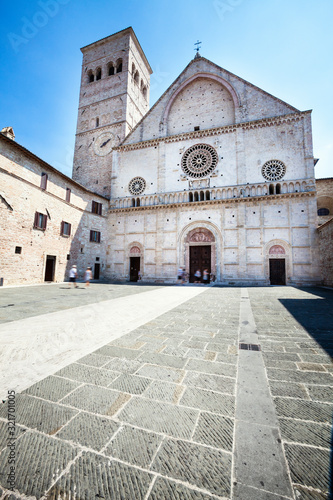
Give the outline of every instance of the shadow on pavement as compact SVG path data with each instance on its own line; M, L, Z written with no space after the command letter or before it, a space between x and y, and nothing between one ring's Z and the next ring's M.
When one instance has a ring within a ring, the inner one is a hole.
M333 290L328 289L310 288L299 288L312 296L316 294L317 298L294 299L285 298L279 299L282 304L323 349L333 358Z
M300 289L312 295L316 295L317 298L293 299L279 299L283 305L303 327L320 346L330 355L333 361L333 290L328 289L310 288L302 288ZM333 427L332 425L330 459L330 474L329 499L333 500Z

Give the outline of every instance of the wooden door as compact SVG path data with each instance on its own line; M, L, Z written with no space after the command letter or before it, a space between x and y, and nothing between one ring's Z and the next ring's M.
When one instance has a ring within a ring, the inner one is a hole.
M271 259L269 260L270 272L270 284L273 285L285 285L286 283L285 270L285 259Z
M48 255L46 257L45 276L44 280L49 282L54 281L55 264L56 260L56 256L52 256Z
M137 282L138 280L138 274L140 270L140 257L130 257L130 281L133 282Z
M201 283L202 281L203 273L204 269L208 269L208 273L211 273L211 245L205 245L203 246L190 246L190 282L192 283L198 279L194 279L194 273L199 269L201 273Z
M100 263L95 263L94 266L94 280L98 280L100 276Z

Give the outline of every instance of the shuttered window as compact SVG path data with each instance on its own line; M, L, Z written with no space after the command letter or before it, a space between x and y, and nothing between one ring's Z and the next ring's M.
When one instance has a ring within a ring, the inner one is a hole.
M47 222L47 215L37 212L35 212L34 224L34 228L37 229L45 231L46 230Z
M61 235L64 236L69 237L71 233L71 224L67 222L63 221L61 223Z
M97 215L102 215L102 204L94 201L92 201L92 213L99 214Z
M91 230L90 233L90 242L100 243L101 237L101 233L98 231Z
M46 190L47 186L48 175L46 173L42 173L41 176L41 183L40 185L41 189Z

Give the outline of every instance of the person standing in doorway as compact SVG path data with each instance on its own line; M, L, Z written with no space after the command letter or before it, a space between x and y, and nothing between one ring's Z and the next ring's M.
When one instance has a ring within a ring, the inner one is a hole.
M87 267L87 268L84 275L85 287L86 288L88 288L90 284L90 281L93 277L91 267Z
M195 278L194 283L200 283L201 281L201 271L199 269L195 272L194 276Z
M183 278L183 268L181 267L178 268L177 276L177 280L181 282L182 282Z
M77 266L75 265L73 265L69 272L69 282L72 283L75 288L78 288L78 285L76 284L76 280L78 276L77 270ZM71 288L71 286L68 287Z
M203 274L203 282L204 284L208 284L209 282L209 274L208 269L204 269Z

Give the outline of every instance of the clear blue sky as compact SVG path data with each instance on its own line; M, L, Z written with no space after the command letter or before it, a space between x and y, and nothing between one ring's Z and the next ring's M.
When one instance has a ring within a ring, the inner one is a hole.
M133 27L154 72L152 76L150 106L155 102L194 56L194 44L198 39L202 42L201 55L303 111L312 109L314 153L320 160L316 167L316 177L333 177L333 107L332 103L333 85L333 0L217 0L88 0L16 0L12 2L1 2L0 39L1 43L0 128L12 125L18 142L46 161L71 177L72 161L79 92L81 60L81 47L128 27Z

